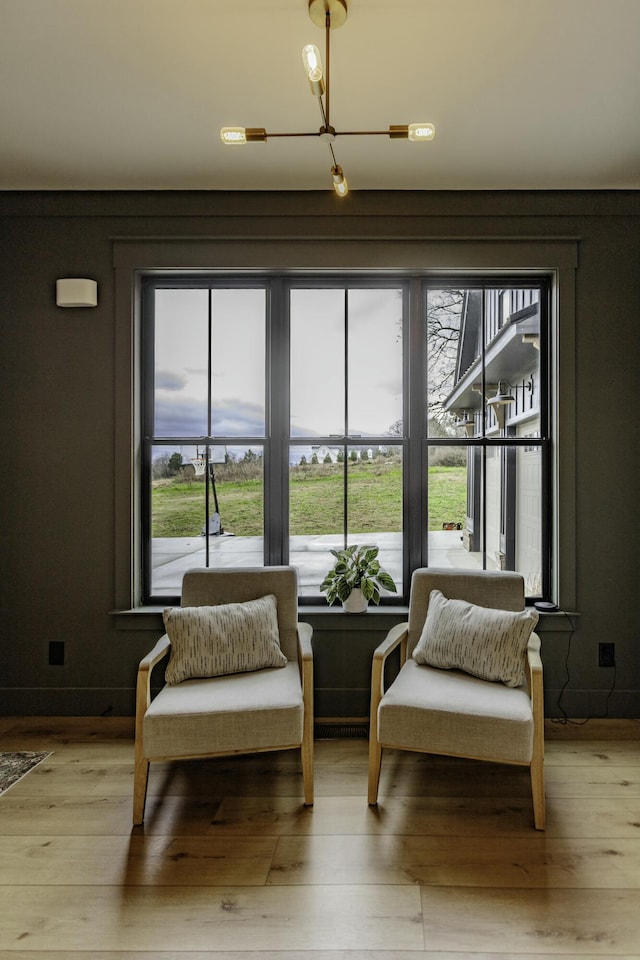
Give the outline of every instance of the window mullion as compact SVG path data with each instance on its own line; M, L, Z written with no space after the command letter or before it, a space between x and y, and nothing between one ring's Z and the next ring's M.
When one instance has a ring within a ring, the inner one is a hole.
M266 565L277 565L289 562L289 537L288 471L290 420L290 330L289 291L278 278L269 281L267 304L267 436L265 442L265 471L264 480L265 538L264 559Z
M345 440L349 435L349 292L345 287L344 294L344 434L345 438L343 473L343 545L346 549L348 542L348 523L349 519L348 500L348 444Z
M426 392L426 354L428 347L426 336L427 285L414 276L405 290L405 328L403 332L404 358L404 396L403 400L404 422L404 473L403 518L404 536L406 540L405 581L408 585L409 571L428 563L428 529L426 477L428 477L428 452L425 402Z

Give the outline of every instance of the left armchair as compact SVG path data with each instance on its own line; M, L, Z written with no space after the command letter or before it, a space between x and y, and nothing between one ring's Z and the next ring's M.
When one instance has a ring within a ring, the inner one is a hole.
M305 805L313 805L313 682L312 627L298 621L297 574L294 567L253 567L233 569L206 568L187 571L183 579L181 607L167 613L168 631L140 663L137 674L133 824L143 823L150 765L152 761L202 758L300 748ZM154 666L169 655L165 686L151 699L151 674Z

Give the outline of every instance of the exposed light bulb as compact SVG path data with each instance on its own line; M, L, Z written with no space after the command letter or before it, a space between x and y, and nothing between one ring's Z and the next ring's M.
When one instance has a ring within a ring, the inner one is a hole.
M334 189L340 198L346 197L349 191L348 185L342 169L340 165L337 164L331 168L331 173Z
M325 89L323 77L323 69L319 51L315 45L311 44L306 44L302 50L302 60L312 93L318 97L323 95Z
M243 144L247 142L245 127L223 127L220 131L220 137L223 143L228 144Z
M413 123L408 125L408 139L415 142L429 141L434 139L435 135L435 128L433 124L429 123Z
M244 144L248 142L263 141L267 140L266 130L262 128L226 127L222 127L220 132L220 136L223 143L228 144Z

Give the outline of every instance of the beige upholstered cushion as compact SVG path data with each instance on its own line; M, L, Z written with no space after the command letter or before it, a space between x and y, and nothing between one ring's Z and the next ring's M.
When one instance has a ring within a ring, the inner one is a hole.
M378 716L379 740L385 746L499 761L526 764L531 762L534 726L531 703L526 688L510 688L500 684L490 683L461 672L451 672L420 665L409 658L381 701Z
M164 611L164 624L171 643L171 654L165 675L166 683L175 685L191 678L212 677L257 670L270 667L284 667L288 661L280 649L276 597L269 595L255 600L211 606L168 608Z
M147 759L192 757L293 747L301 744L303 731L303 698L298 664L290 661L284 668L263 670L204 679L187 680L175 686L165 685L151 702L144 719L144 752Z
M525 681L525 653L529 638L538 620L538 612L530 608L516 612L483 607L457 599L448 600L439 590L433 590L430 596L427 616L421 636L412 656L417 663L445 669L459 669L484 680L499 681L510 687L520 687Z

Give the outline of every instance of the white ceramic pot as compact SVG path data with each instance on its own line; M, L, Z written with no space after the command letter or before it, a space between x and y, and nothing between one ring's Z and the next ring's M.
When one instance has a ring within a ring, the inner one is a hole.
M354 588L351 592L347 599L343 601L343 609L349 613L359 613L366 612L368 607L368 601L364 596L360 588Z

